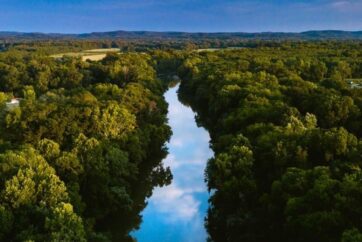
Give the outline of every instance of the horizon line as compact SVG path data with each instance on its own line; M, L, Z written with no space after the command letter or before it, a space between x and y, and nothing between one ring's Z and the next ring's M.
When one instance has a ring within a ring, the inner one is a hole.
M354 30L332 29L312 29L300 31L257 31L253 32L245 31L188 31L166 30L129 30L120 29L116 30L93 31L85 32L52 32L32 31L26 32L28 31L8 30L0 30L0 33L6 33L29 34L41 34L50 35L54 34L65 35L76 35L91 34L100 33L123 32L137 32L160 33L176 33L197 34L236 34L240 33L247 34L263 34L267 33L284 34L299 34L309 32L329 32L327 31L336 32L362 32L362 29L358 30Z

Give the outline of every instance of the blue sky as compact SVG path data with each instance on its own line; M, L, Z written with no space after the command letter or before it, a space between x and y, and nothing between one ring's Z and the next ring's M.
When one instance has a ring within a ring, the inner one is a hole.
M204 226L204 218L206 214L208 203L207 203L209 195L204 180L204 172L208 158L211 158L213 154L209 147L209 134L202 128L197 127L194 118L194 114L190 108L184 106L178 101L176 91L178 87L168 90L165 96L169 104L169 114L168 112L169 123L173 131L173 135L168 145L169 150L169 154L163 165L171 167L173 175L173 183L169 186L155 189L151 198L149 199L147 208L143 211L143 223L140 230L134 234L139 242L153 242L157 241L168 242L202 242L206 241L206 234Z
M240 31L249 32L272 31L286 31L297 32L307 30L327 29L362 30L362 0L303 0L299 1L285 0L164 0L58 0L0 0L0 30L7 31L79 33L97 31L124 30L186 31L195 32Z

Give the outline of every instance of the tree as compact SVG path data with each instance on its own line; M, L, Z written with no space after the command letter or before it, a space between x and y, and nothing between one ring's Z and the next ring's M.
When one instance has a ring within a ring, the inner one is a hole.
M4 226L1 232L3 237L15 241L34 240L51 241L55 241L61 238L65 241L85 241L85 234L82 220L78 215L73 212L65 185L59 178L43 157L38 154L33 148L27 147L19 151L10 151L0 155L1 164L3 168L1 174L1 183L2 191L0 195L1 206L1 220ZM46 221L44 225L43 221Z

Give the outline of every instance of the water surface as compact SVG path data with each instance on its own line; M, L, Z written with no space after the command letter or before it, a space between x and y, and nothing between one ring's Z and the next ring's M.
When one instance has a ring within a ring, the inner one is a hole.
M139 242L202 242L206 241L206 232L204 226L204 220L207 208L208 193L204 180L204 172L207 160L212 156L212 152L209 147L209 134L204 128L197 127L192 110L180 103L177 97L178 86L167 91L165 95L166 100L169 104L169 114L168 112L169 124L173 131L173 136L168 144L169 154L164 161L165 166L170 166L173 174L173 181L171 185L161 188L156 188L152 196L148 201L148 205L143 212L143 222L139 231L133 234Z

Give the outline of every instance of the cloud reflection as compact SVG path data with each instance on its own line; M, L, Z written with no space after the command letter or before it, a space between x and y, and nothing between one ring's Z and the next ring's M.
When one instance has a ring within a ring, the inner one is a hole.
M171 184L170 186L164 188L160 188L155 191L151 200L150 201L155 209L164 216L165 220L172 223L185 222L190 221L198 216L199 210L200 201L197 201L193 196L194 189L188 189L182 188L175 184Z
M177 92L178 86L168 91L164 96L169 104L169 123L173 131L173 135L168 145L170 155L164 161L165 166L170 166L174 177L172 184L169 186L161 188L156 188L152 196L148 201L148 205L143 214L143 223L140 230L134 233L139 242L163 241L182 242L199 242L206 241L206 234L204 226L204 218L206 213L208 194L206 186L204 182L204 170L208 159L212 156L212 152L209 147L209 134L202 128L197 127L192 110L182 105L178 100L176 90Z

